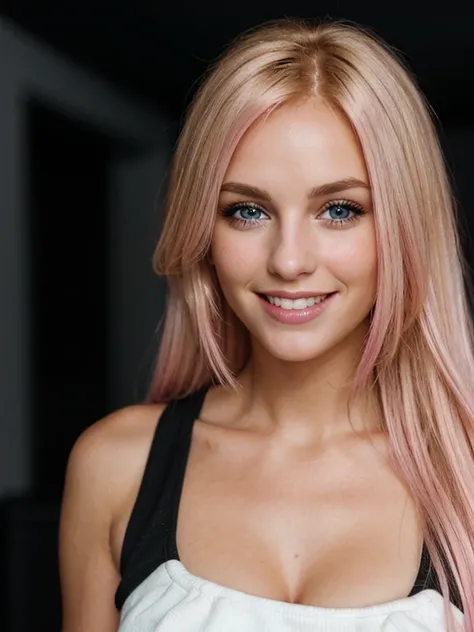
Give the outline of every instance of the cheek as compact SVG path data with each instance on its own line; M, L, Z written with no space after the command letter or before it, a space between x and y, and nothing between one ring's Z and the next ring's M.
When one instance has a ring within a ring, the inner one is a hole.
M218 278L221 284L232 285L238 283L245 283L254 279L262 264L262 249L250 236L243 232L239 232L226 227L216 227L211 244L211 249L212 257Z
M377 252L375 234L371 231L366 234L359 234L356 238L348 240L341 240L337 248L333 248L328 255L328 265L335 275L345 284L352 286L362 286L363 288L372 290L375 286L377 274Z

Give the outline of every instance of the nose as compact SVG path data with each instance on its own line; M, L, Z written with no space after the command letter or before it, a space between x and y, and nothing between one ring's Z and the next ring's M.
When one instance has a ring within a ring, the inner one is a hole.
M290 281L296 279L301 275L314 273L316 265L316 254L317 250L313 233L310 226L305 222L289 222L285 225L280 226L272 241L268 262L268 269L271 274L277 275L286 280Z

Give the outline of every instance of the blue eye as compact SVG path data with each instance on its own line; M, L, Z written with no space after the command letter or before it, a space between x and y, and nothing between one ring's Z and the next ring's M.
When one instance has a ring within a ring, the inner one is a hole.
M267 216L261 208L254 204L250 203L239 203L224 209L223 214L226 217L231 221L243 225L258 224Z
M234 212L234 216L240 219L244 219L245 221L249 221L253 220L260 219L260 214L263 212L259 209L251 206L243 206L238 208ZM239 218L238 213L242 214Z
M361 215L365 214L366 211L361 207L352 202L340 200L342 201L335 201L328 203L318 217L327 222L333 225L344 225L349 222L357 221ZM331 217L322 217L325 213L329 213Z
M353 211L346 206L341 204L335 204L327 208L325 212L329 212L330 215L334 215L330 219L337 220L343 220L347 219L348 215Z

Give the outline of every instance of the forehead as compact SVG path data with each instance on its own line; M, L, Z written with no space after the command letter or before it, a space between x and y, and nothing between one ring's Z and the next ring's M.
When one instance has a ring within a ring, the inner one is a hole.
M251 181L255 184L263 184L262 180L267 181L274 181L286 182L289 177L296 178L302 183L308 179L313 186L340 178L355 177L367 180L366 166L359 143L350 123L343 115L331 108L321 98L312 98L301 101L284 104L252 125L240 141L229 164L225 180Z

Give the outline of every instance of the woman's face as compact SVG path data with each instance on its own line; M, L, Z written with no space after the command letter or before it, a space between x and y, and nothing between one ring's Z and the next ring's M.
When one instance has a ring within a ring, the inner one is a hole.
M360 147L349 123L317 98L282 106L250 129L237 147L224 178L219 200L218 211L211 247L212 257L223 293L230 306L249 331L254 343L261 345L275 358L291 361L306 361L322 355L338 346L352 343L366 334L369 311L375 302L377 271L375 231L368 177Z

